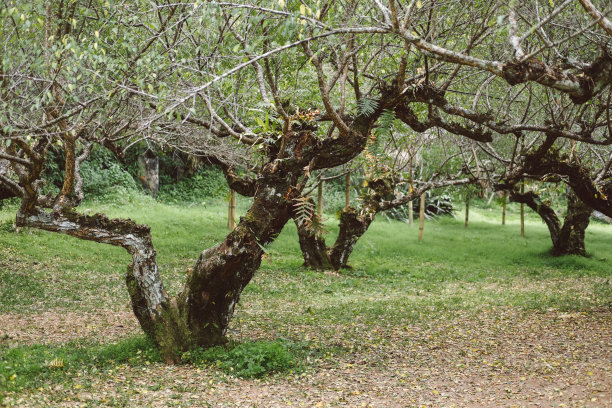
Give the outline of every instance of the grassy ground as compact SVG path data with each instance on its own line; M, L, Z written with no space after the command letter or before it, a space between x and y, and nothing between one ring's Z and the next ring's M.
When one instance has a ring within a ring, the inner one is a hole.
M612 283L612 226L593 223L586 232L588 258L549 256L550 240L544 225L530 214L524 238L520 237L516 208L511 207L508 223L501 227L499 208L471 210L470 228L464 229L461 216L426 222L424 242L417 242L417 227L379 219L359 242L351 260L353 270L318 272L303 269L294 225L290 224L269 248L261 269L245 291L232 325L231 338L242 346L248 360L255 349L281 347L293 356L283 373L257 379L236 378L233 364L211 360L180 366L164 366L150 343L141 336L129 306L122 276L130 257L121 249L34 230L13 231L10 208L0 213L0 400L10 406L289 406L493 406L562 406L605 407L612 403ZM127 206L91 203L83 207L113 216L129 217L150 225L165 285L170 293L180 290L186 272L202 250L221 240L226 233L226 207L221 203L175 208L145 199ZM333 241L335 220L330 215L328 240Z

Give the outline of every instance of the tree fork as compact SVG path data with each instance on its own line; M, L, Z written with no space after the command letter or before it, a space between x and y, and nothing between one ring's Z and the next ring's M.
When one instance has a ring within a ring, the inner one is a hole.
M313 210L306 218L299 218L297 213L292 216L296 225L301 250L304 260L303 266L319 270L332 269L333 267L329 257L328 249L324 238L316 226L321 221L317 212L316 212L314 200L308 196L307 200Z
M513 190L510 194L510 200L526 205L538 214L548 227L552 243L553 243L552 253L557 256L568 255L575 255L586 256L585 243L584 244L585 231L588 226L592 209L578 198L572 191L568 195L568 205L567 214L562 224L554 210L546 203L541 200L538 195L533 192L520 193Z

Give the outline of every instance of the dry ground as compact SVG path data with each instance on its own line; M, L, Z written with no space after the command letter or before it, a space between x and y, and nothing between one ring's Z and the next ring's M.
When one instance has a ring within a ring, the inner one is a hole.
M10 406L121 406L268 407L304 406L313 407L606 407L612 407L612 313L608 308L579 313L519 311L507 308L493 308L474 316L457 315L401 327L376 327L360 324L358 318L353 324L336 328L337 337L319 339L323 345L338 346L347 352L310 361L305 372L271 377L263 380L246 380L233 378L210 368L153 364L142 367L118 366L100 373L79 375L71 382L9 396L4 403ZM108 341L140 332L130 312L81 313L50 311L35 315L0 314L0 327L6 341L16 345L45 343L58 343L85 338ZM313 328L295 327L295 333L311 339L320 335ZM265 333L254 333L246 323L241 329L241 336L265 338ZM335 332L328 327L324 333Z

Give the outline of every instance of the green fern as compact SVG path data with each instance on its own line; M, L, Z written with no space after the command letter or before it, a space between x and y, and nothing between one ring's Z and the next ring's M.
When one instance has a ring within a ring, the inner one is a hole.
M296 220L299 226L303 226L310 229L313 223L315 216L315 204L311 198L307 197L300 197L295 199L294 200L294 206L296 210Z
M357 102L358 115L361 116L368 116L374 113L376 109L378 106L378 102L375 100L367 98L360 98Z
M385 109L381 115L377 122L378 126L376 130L376 135L388 135L390 132L394 122L395 118L395 114L392 110Z

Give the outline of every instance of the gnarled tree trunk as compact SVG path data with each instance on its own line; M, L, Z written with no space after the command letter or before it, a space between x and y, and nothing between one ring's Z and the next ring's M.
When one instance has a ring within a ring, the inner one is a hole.
M244 288L250 281L260 265L265 245L273 241L293 214L293 205L314 166L320 144L311 131L297 131L284 133L270 160L260 172L252 188L240 189L253 193L253 202L247 213L222 243L201 253L190 274L182 291L174 298L169 297L163 287L148 226L138 225L130 220L112 219L100 215L90 216L77 214L70 206L52 204L53 211L38 208L34 190L31 196L24 193L16 224L70 235L83 239L124 247L133 257L127 272L126 280L134 311L143 329L159 346L165 359L170 362L179 362L183 352L194 346L206 347L226 342L225 336L236 305ZM339 147L334 160L341 162L350 159L361 150L358 142ZM228 171L232 187L236 186L233 173ZM365 137L354 135L356 139L366 141ZM330 158L326 163L335 164Z
M296 225L300 246L304 260L304 267L323 270L333 268L332 264L330 260L327 246L321 231L318 231L316 225L319 217L318 212L315 212L315 204L313 198L307 198L308 207L299 217L296 211L293 217Z
M559 232L557 243L553 250L556 255L572 254L586 256L585 243L585 231L589 224L592 210L589 206L584 203L572 192L568 196L568 207L562 228Z
M79 238L124 247L133 259L127 271L126 280L134 311L142 328L158 345L167 362L179 362L183 352L194 346L206 347L225 342L225 336L236 305L244 288L250 281L260 265L265 246L276 238L284 226L294 214L294 204L307 182L311 171L345 164L359 154L364 148L373 125L382 113L414 94L406 93L398 87L383 92L376 111L356 116L349 127L335 118L340 135L321 139L312 132L314 125L307 123L287 124L282 135L273 142L264 142L267 161L258 171L257 178L253 180L238 177L232 170L213 157L211 161L223 168L230 187L241 194L253 196L253 204L233 231L218 245L202 252L192 269L181 292L175 297L169 297L163 287L148 226L138 225L129 220L109 219L100 215L89 216L76 213L73 208L81 201L73 199L78 185L79 161L76 156L76 144L70 145L71 153L67 158L64 187L56 198L39 195L40 175L44 166L46 149L53 139L42 139L32 148L25 142L20 145L29 160L21 159L9 150L7 156L13 158L13 169L20 179L16 190L22 201L17 217L17 224L71 235ZM372 202L370 206L364 206L365 216L353 217L348 210L341 223L341 234L330 254L338 254L336 263L331 260L332 265L344 266L356 241L365 231L372 221L382 199L388 193L389 183L383 179L371 183L374 192L367 202ZM0 184L11 185L5 179ZM326 105L331 112L331 106L327 100ZM325 245L318 240L319 248Z
M364 197L362 206L359 210L347 205L340 214L339 233L333 247L327 247L325 240L321 235L310 229L306 223L296 220L300 245L304 259L304 265L316 269L339 269L348 267L348 260L357 242L370 226L380 208L381 202L393 192L393 180L388 178L379 178L368 182L369 193Z
M172 339L168 339L169 331L164 329L169 325L180 326L177 321L171 322L172 319L176 320L178 315L173 311L174 307L163 286L158 270L149 227L144 225L139 225L130 220L118 219L111 219L99 214L93 216L81 215L70 209L47 211L38 209L28 213L18 212L15 223L19 226L37 228L49 231L67 234L78 238L124 247L132 257L132 263L127 267L126 282L134 312L144 332L157 342L168 360L176 361L175 345L186 340L177 338L185 335L185 330L172 331ZM170 354L167 349L174 351Z

